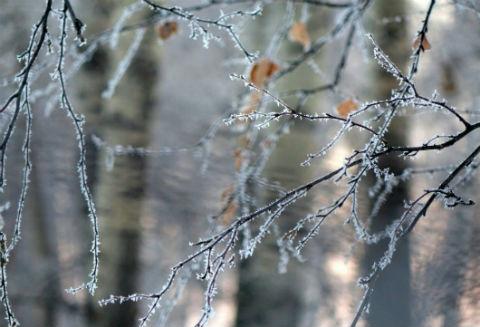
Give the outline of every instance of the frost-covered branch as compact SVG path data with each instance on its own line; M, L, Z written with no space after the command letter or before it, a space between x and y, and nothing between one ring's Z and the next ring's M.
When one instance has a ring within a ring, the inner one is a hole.
M435 95L425 96L416 79L422 57L431 47L427 37L436 2L431 0L414 42L409 66L406 73L384 52L371 35L360 35L364 18L373 0L342 1L298 0L287 1L219 0L200 1L188 7L172 6L150 0L140 0L127 7L113 26L88 40L84 35L85 26L69 0L59 0L60 7L56 9L54 0L47 0L43 13L33 28L26 51L18 56L24 65L16 79L17 84L0 109L0 114L9 119L0 144L0 189L7 186L5 178L7 149L20 116L24 113L27 121L23 146L23 168L14 229L7 242L6 234L0 232L1 282L2 302L9 327L17 325L7 290L6 264L21 235L21 225L32 164L30 154L32 143L32 104L39 99L47 98L47 109L59 105L71 120L76 134L79 154L77 169L81 192L87 205L93 236L91 250L93 262L88 281L72 292L85 288L93 295L96 288L99 266L100 238L95 204L88 182L86 157L86 139L92 137L95 145L106 153L106 165L112 169L116 156L159 156L185 152L202 153L206 167L211 144L220 128L232 128L236 146L233 157L235 171L231 185L224 191L222 207L214 218L224 217L225 223L192 244L192 252L172 267L169 275L156 291L126 295L113 295L99 302L106 305L131 301L146 301L148 305L140 321L142 327L162 308L172 309L166 298L185 283L184 277L194 271L205 284L203 311L196 326L205 326L213 313L215 297L222 272L254 254L274 229L284 268L290 256L302 258L304 249L317 235L327 221L343 216L360 243L373 244L387 239L388 247L376 261L368 275L358 281L365 291L350 325L355 326L367 308L377 279L394 257L397 244L413 230L422 217L426 216L435 200L442 201L449 208L473 205L473 201L459 194L459 185L472 177L478 166L479 146L456 162L438 166L410 168L397 173L379 163L390 155L404 159L413 159L424 153L459 148L459 143L478 132L480 122L474 120L471 110L459 109ZM116 49L120 35L134 32L134 38L125 55L116 68L103 93L105 102L111 99L145 38L146 29L169 20L189 25L191 39L201 38L207 47L211 39L221 42L228 38L242 55L239 61L247 75L237 72L230 75L232 79L242 81L245 87L225 117L217 118L201 138L189 146L151 148L109 143L99 137L87 135L83 129L85 121L70 99L67 83L103 44L109 44L112 51ZM300 162L301 166L323 163L322 159L339 147L342 139L360 134L359 142L336 167L288 190L263 177L263 172L279 140L288 136L289 128L299 120L314 124L328 124L336 127L333 136L321 139L322 144ZM341 103L335 113L319 109L312 112L307 109L307 102L322 93L341 94L342 83L357 39L370 41L373 53L370 59L398 81L389 98L368 100L358 95ZM385 137L400 114L416 113L420 111L445 115L456 130L429 135L426 141L415 145L393 144ZM427 188L410 199L404 198L405 210L382 231L371 231L370 224L399 184L423 174L443 175L443 181ZM284 6L284 15L264 53L246 47L244 41L246 31L239 26L241 22L260 17L265 6ZM340 43L330 77L321 83L300 87L296 85L286 90L279 87L283 79L298 72L300 67L318 68L315 59L323 49L333 45L336 40ZM295 21L295 6L300 4L309 8L318 7L334 9L336 20L324 34L311 39L304 21ZM278 227L284 212L298 201L332 182L339 191L316 205L310 214L301 216ZM292 40L292 26L298 26L303 34L294 36L293 40L303 44L303 51L292 57L283 58L279 49ZM275 200L264 203L250 195L252 188L264 188L275 192ZM372 206L365 215L358 207L359 197L365 185L374 201ZM52 81L34 88L32 83L42 72L52 71ZM137 10L147 7L152 13L146 18L132 18ZM374 175L374 186L368 186L365 175ZM50 23L55 17L61 23L57 31ZM210 10L219 9L221 13L212 16ZM80 45L84 47L81 53L76 47ZM54 60L43 58L53 54ZM68 41L72 34L76 42Z

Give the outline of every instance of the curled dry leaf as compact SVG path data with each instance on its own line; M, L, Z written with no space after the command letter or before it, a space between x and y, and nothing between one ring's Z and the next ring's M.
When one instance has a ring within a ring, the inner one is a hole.
M236 214L238 207L237 203L235 199L235 187L232 183L231 185L227 186L221 194L221 202L223 207L221 213L215 218L219 218L218 222L222 225L226 226L231 223Z
M262 87L271 77L274 74L279 70L279 65L274 62L270 59L266 58L262 58L255 63L254 64L251 69L249 78L251 83L258 87Z
M425 51L431 49L431 45L428 40L425 34L423 37L423 41L422 39L422 35L418 35L414 42L412 46L415 50L416 49L420 46L420 42L422 43L420 48L421 48L422 51Z
M252 84L259 88L263 87L270 78L278 71L280 67L275 62L268 58L263 58L255 62L252 67L249 74L249 79ZM254 112L258 107L261 101L262 95L260 91L256 90L252 90L249 97L247 103L239 110L243 114L250 114Z
M310 49L311 41L306 25L302 22L295 22L289 31L288 38L289 36L290 41L298 43L304 46L304 50Z
M236 201L231 201L225 209L221 217L220 223L225 226L229 225L233 220L235 217L237 213L238 207L238 203L237 205Z
M342 117L345 118L352 112L358 108L358 104L355 100L351 99L347 99L347 100L342 101L337 107L336 109L338 114Z
M178 23L174 21L167 21L157 26L157 33L160 39L165 40L169 39L172 36L178 33Z

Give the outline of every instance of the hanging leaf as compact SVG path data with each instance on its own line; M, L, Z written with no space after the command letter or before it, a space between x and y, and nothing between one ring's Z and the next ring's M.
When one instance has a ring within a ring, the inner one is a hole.
M304 50L308 50L310 48L311 42L310 36L306 27L305 23L301 22L297 22L292 25L288 35L290 40L290 41L298 43L304 46Z
M346 99L348 100L345 100L338 105L336 109L338 114L342 117L345 118L352 112L356 110L358 108L358 104L355 100L351 99Z
M222 206L223 206L221 213L215 218L219 218L218 221L220 224L225 226L231 223L231 222L236 215L238 207L237 203L235 199L235 187L232 183L231 185L227 186L225 190L222 192L221 197Z
M169 39L172 36L178 33L178 23L174 21L167 21L157 26L157 33L160 39L165 40Z
M220 223L224 226L226 226L230 224L232 222L236 215L238 210L238 203L237 205L236 201L231 201L227 207L226 208L221 217Z
M258 87L262 87L268 80L274 74L279 70L279 66L271 60L267 58L262 58L253 65L250 71L250 82Z
M422 39L422 35L418 35L414 42L412 47L415 49L416 49L420 46L420 50L425 51L431 49L431 46L425 34L423 37L423 41ZM421 46L420 45L420 41L422 43Z

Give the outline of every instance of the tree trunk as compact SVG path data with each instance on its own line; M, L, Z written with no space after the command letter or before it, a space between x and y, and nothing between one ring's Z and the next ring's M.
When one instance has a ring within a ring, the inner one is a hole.
M97 50L90 63L85 66L82 73L86 83L80 83L78 88L81 98L87 97L83 107L90 125L89 134L95 133L110 144L123 144L138 147L148 147L150 140L150 121L155 102L155 91L159 67L159 48L152 28L146 31L140 46L125 74L118 85L111 99L101 99L101 94L108 84L108 79L114 75L132 42L136 31L120 36L118 48L110 53L102 47ZM146 185L146 157L134 156L117 156L112 171L105 165L107 153L88 157L97 164L90 164L90 182L94 181L94 190L100 222L101 244L99 286L98 297L103 298L113 294L125 295L136 292L139 288L138 281L140 262L139 254L141 238L140 218L144 204ZM137 326L137 306L134 302L120 305L113 305L98 309L90 303L89 310L89 326ZM94 11L97 17L92 20L102 25L93 27L97 31L112 23L114 16L125 7L124 1L113 3L109 1L99 1ZM139 16L145 17L152 12L146 9ZM89 146L88 151L95 154L95 146Z
M128 294L138 291L139 257L139 249L141 237L140 220L145 195L146 157L115 157L115 166L110 173L104 164L100 162L97 187L97 199L99 214L101 221L102 247L102 267L99 280L103 285L101 295L116 294ZM128 144L138 147L149 146L149 124L154 102L154 87L157 79L158 65L158 55L155 50L157 46L150 30L122 81L119 85L116 93L102 114L102 134L105 140L112 144ZM137 305L133 303L109 306L101 316L98 326L137 326Z
M381 274L374 287L374 291L371 298L369 314L365 317L369 327L411 327L410 260L409 242L408 237L398 242L396 251L392 262ZM407 25L403 23L381 25L377 35L377 41L381 47L399 67L405 67L409 57L409 47L407 33ZM400 183L394 190L380 212L373 219L370 227L373 232L383 230L395 220L401 217L404 210L403 200L408 197L408 183ZM399 0L394 2L387 1L379 2L374 10L378 21L385 17L394 17L406 14L407 1ZM378 69L375 75L376 80L375 87L376 91L375 96L381 99L390 97L392 89L397 88L397 81L389 74L382 70ZM387 136L387 142L397 145L405 144L408 131L408 123L405 118L397 116L390 127ZM387 247L387 241L367 246L363 263L365 271L370 271L372 264L382 256ZM389 167L392 173L399 174L406 168L406 160L391 156L380 162L380 167Z

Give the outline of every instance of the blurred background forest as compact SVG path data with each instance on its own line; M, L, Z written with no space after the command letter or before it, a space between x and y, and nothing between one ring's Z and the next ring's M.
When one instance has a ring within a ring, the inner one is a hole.
M44 89L33 104L32 162L31 181L23 219L22 237L8 264L8 286L12 306L22 326L123 326L135 326L148 307L143 301L99 307L98 300L116 294L157 291L163 285L171 267L191 252L190 242L230 223L235 215L245 209L239 203L224 207L241 165L242 123L225 126L222 119L238 107L239 95L245 94L244 82L231 80L230 73L248 74L242 54L224 31L214 32L226 42L211 41L207 50L201 40L191 40L188 21L179 20L174 35L161 37L158 23L127 31L95 47L90 60L81 66L68 81L69 96L77 111L85 115L89 184L92 190L100 220L101 250L98 290L93 298L85 290L73 295L63 290L81 284L91 268L91 230L77 175L78 146L71 120L58 107L57 92L40 66L33 85ZM303 261L292 258L287 265L278 251L275 235L283 227L316 210L318 203L339 195L339 186L332 182L312 191L288 208L252 257L241 261L221 275L210 327L320 327L349 326L363 293L356 283L383 252L386 244L369 245L359 242L345 220L349 210L343 207L330 218L303 251ZM480 212L478 205L448 209L437 203L398 247L395 258L378 283L367 314L359 321L359 326L386 327L480 327ZM381 70L371 56L368 32L399 67L406 69L415 37L430 2L425 0L375 0L371 4L355 30L345 29L317 54L275 85L276 94L318 86L331 80L346 41L351 40L348 60L337 88L310 95L302 111L335 114L344 99L366 100L388 98L396 80ZM473 122L480 118L480 5L478 1L454 1L438 0L429 24L428 38L431 48L424 52L416 82L425 95L437 91ZM343 138L324 158L302 167L301 163L336 136L338 124L297 120L288 125L289 134L281 135L256 183L246 183L252 206L259 207L275 199L282 190L289 190L341 165L345 157L363 141L361 134ZM312 42L329 32L345 9L277 0L263 2L263 14L239 20L240 37L246 48L281 64L308 51L309 42L289 39L277 46L271 41L286 22L285 9L290 6L291 20L304 22ZM33 25L44 11L44 0L1 0L0 5L0 95L3 103L15 86L11 79L20 68L15 56L26 48ZM205 284L195 279L195 271L185 271L163 306L151 319L149 326L193 326L201 314ZM125 26L153 13L135 1L85 0L72 2L80 19L86 24L87 43L123 19ZM457 125L450 120L421 110L398 116L387 137L398 144L421 144L433 134L455 133ZM22 146L26 124L22 117L13 135L6 174L8 184L0 202L6 233L13 229L23 164ZM382 209L371 220L372 228L380 231L403 206L402 200L436 184L440 176L424 173L396 187ZM480 139L475 133L451 150L418 155L415 160L388 158L393 171L456 164ZM255 9L253 0L211 7L196 13L202 17L218 17L219 8L225 11ZM480 202L478 173L460 187L473 201ZM373 203L366 187L359 198L359 209L368 213ZM117 85L114 81L130 51L133 59ZM191 6L202 1L157 1L169 6ZM119 144L145 149L137 151L106 146ZM257 133L267 133L280 123L275 123ZM2 134L8 121L0 116ZM295 103L294 97L281 96L287 103ZM64 65L73 69L74 55ZM78 47L76 55L81 56L86 47Z

